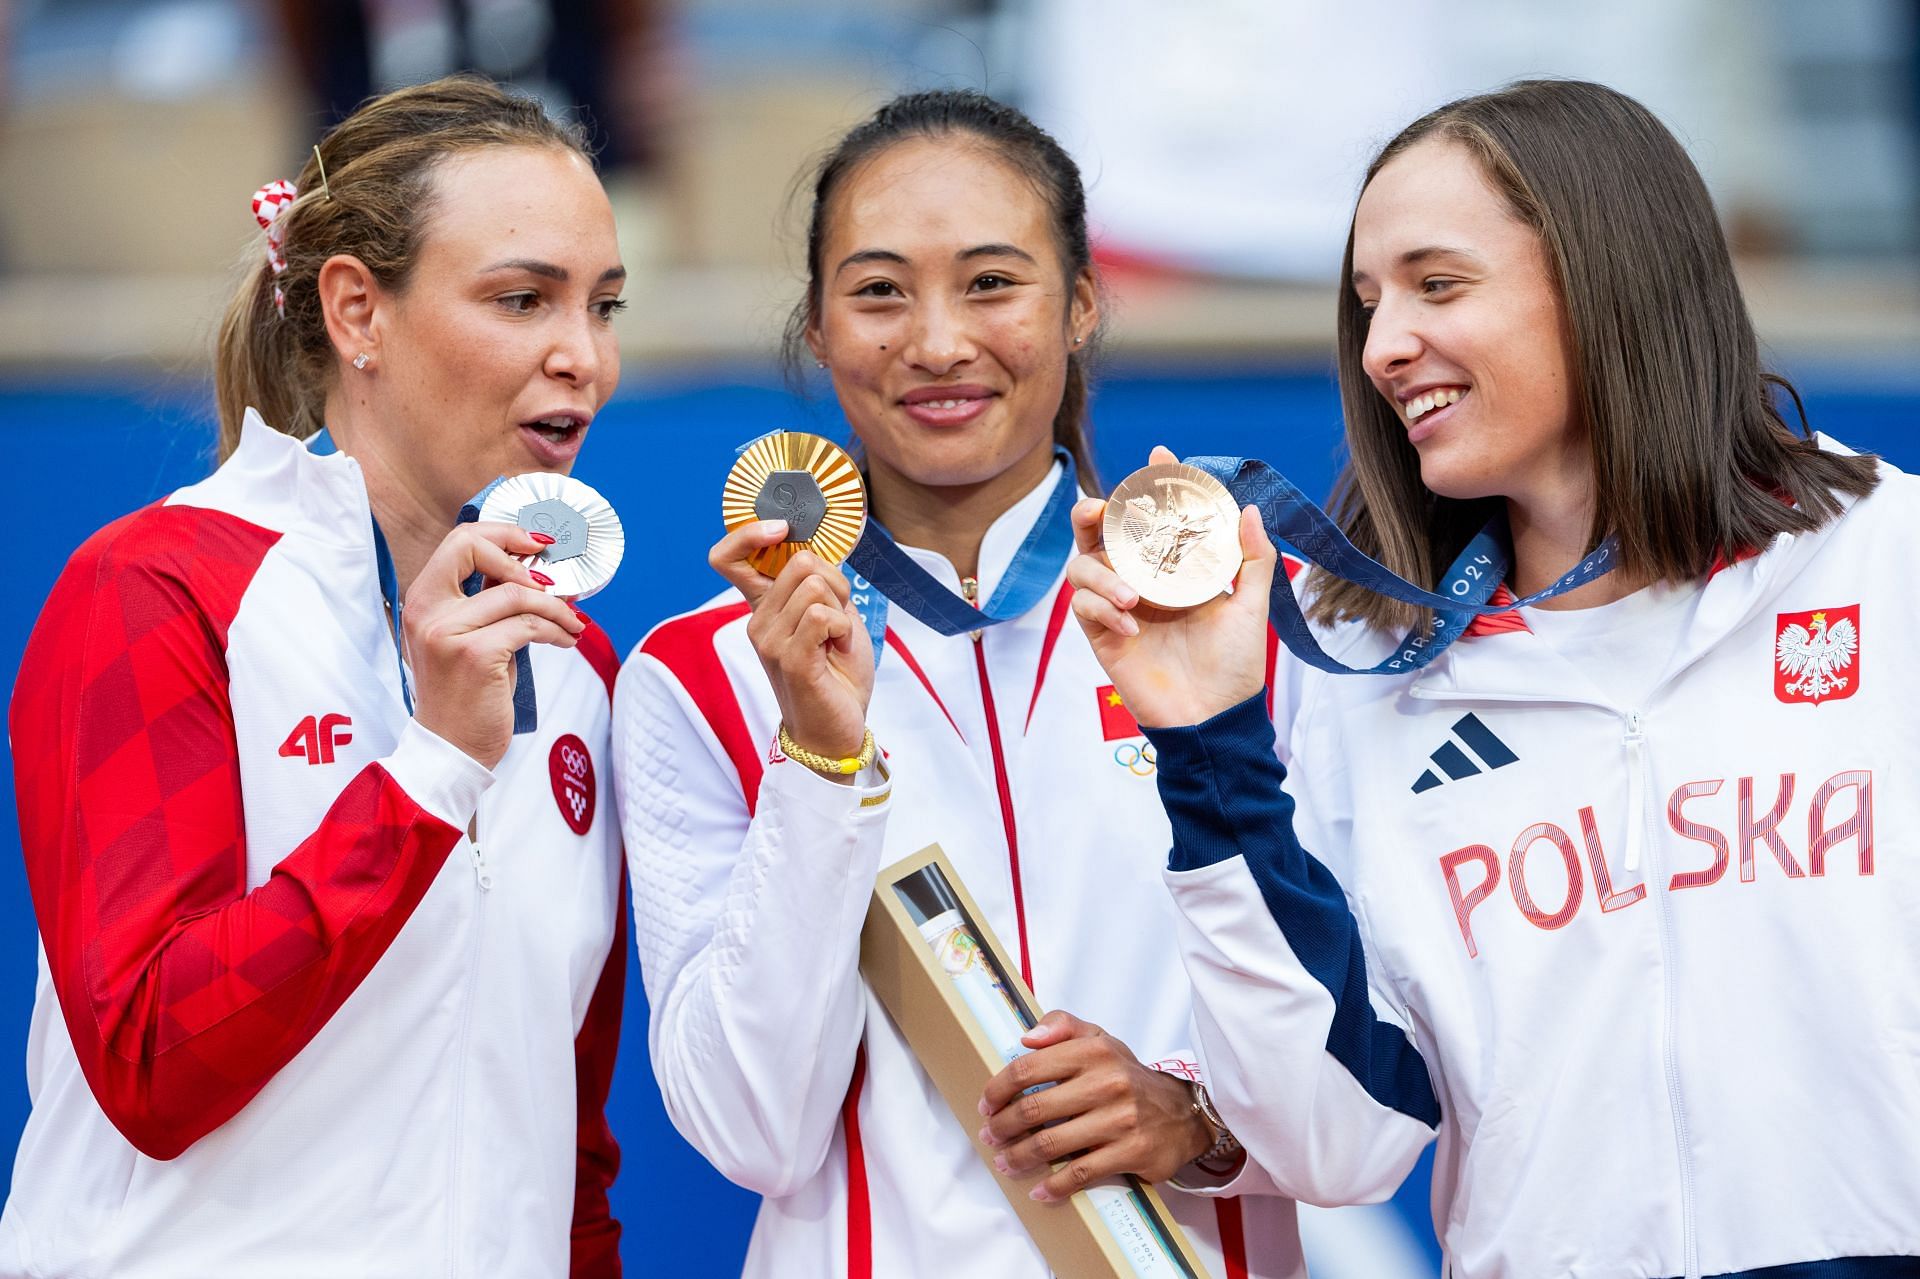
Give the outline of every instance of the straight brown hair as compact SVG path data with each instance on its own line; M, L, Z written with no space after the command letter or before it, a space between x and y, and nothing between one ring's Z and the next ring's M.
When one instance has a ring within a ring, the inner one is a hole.
M1639 102L1597 83L1535 79L1448 104L1410 124L1384 147L1366 171L1367 184L1396 157L1430 137L1466 146L1513 214L1539 234L1569 332L1574 411L1588 438L1597 491L1589 550L1611 535L1619 541L1618 569L1637 581L1676 582L1702 577L1716 561L1764 548L1779 534L1815 531L1839 515L1842 495L1862 496L1878 483L1875 458L1826 452L1808 435L1799 396L1785 379L1764 368L1728 247L1704 183L1676 138ZM1457 500L1435 495L1422 484L1418 458L1399 416L1374 387L1361 364L1368 324L1352 288L1353 236L1350 226L1338 305L1337 357L1349 457L1335 487L1330 511L1358 547L1408 579L1431 589L1474 534L1504 506L1500 498ZM1354 618L1390 634L1427 623L1429 614L1316 570L1307 614L1319 624ZM1792 398L1803 429L1790 430L1775 399L1780 393Z
M243 279L229 303L218 334L215 371L221 460L237 445L243 413L250 405L280 431L304 440L319 430L338 361L326 328L315 280L323 263L339 253L357 257L388 290L403 290L419 254L423 229L431 214L435 167L457 153L488 146L553 146L593 158L580 128L551 118L536 100L514 94L479 76L461 75L372 97L334 127L308 155L295 180L298 196L282 217L287 269L276 277L255 240ZM276 284L284 294L284 315L274 302Z

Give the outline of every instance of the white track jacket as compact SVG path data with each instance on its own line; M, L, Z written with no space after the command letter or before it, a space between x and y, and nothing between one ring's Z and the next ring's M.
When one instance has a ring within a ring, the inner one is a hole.
M14 694L11 725L25 855L43 947L26 1057L31 1106L0 1228L0 1275L41 1279L543 1279L618 1276L618 1233L605 1199L619 1156L602 1116L618 1034L625 955L618 826L604 787L614 652L596 627L572 650L533 646L538 723L489 771L409 718L378 579L367 497L358 464L344 455L318 456L249 415L238 451L211 477L106 527L74 554L39 619Z
M911 1279L963 1272L1002 1279L1042 1279L1048 1273L996 1182L858 971L858 938L878 869L935 841L943 847L1042 1001L1104 1026L1146 1063L1191 1071L1191 997L1175 949L1174 914L1156 871L1169 831L1154 789L1153 753L1118 701L1069 612L1064 578L1042 607L973 637L942 637L895 608L868 721L892 771L888 784L839 786L774 750L779 710L746 634L747 605L733 592L654 630L623 667L616 700L615 763L632 873L653 1067L674 1125L728 1178L765 1196L745 1269L751 1279ZM1209 1199L1165 1189L1168 1202L1217 1277L1302 1275L1293 1204L1270 1195ZM1057 471L993 525L982 545L980 595L987 598L1056 482ZM961 583L944 557L918 551L915 558L957 592Z
M1670 634L1647 650L1666 672L1642 705L1615 705L1514 617L1460 641L1422 674L1390 678L1301 674L1285 793L1265 713L1251 701L1199 726L1152 732L1175 838L1170 872L1209 1080L1227 1119L1280 1189L1328 1205L1385 1198L1437 1133L1433 1210L1452 1274L1480 1279L1764 1275L1795 1263L1834 1262L1821 1277L1914 1275L1920 1248L1920 844L1916 842L1920 669L1906 645L1920 630L1913 560L1920 541L1920 483L1883 465L1881 487L1822 532L1778 540L1711 577L1669 661ZM1349 627L1335 635L1349 663L1386 655L1378 639Z

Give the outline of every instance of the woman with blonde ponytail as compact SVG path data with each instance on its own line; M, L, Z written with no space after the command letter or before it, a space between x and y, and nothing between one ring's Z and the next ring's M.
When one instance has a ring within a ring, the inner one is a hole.
M485 81L462 77L374 98L321 140L297 175L255 196L266 243L227 310L218 344L219 470L102 530L72 556L34 628L11 706L20 825L43 953L27 1056L32 1105L0 1227L0 1273L45 1276L618 1275L618 1229L606 1205L619 1154L603 1119L625 976L622 877L616 825L595 787L607 768L612 653L606 637L525 564L542 537L502 523L456 523L462 504L499 475L568 471L619 373L611 322L623 278L609 205L578 133ZM537 727L515 735L515 652L528 648L538 692Z

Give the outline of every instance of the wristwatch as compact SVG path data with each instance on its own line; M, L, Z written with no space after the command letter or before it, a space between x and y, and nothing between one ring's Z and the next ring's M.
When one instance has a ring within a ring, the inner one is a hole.
M1210 1147L1192 1161L1193 1166L1210 1176L1223 1177L1231 1175L1235 1170L1243 1154L1243 1146L1230 1130L1216 1108L1204 1084L1189 1080L1188 1084L1192 1095L1192 1107L1213 1134L1213 1141Z

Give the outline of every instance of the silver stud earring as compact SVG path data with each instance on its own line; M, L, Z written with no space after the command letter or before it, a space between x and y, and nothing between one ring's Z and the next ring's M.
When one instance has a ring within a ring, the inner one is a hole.
M353 367L357 370L364 370L367 366L370 360L370 356L365 352L361 352L355 356L352 362Z
M1077 335L1074 340L1074 344L1077 346L1083 345L1085 338Z
M823 360L816 360L816 367L823 370L827 368L827 363Z

